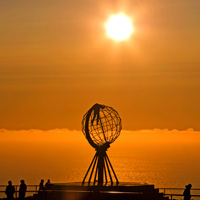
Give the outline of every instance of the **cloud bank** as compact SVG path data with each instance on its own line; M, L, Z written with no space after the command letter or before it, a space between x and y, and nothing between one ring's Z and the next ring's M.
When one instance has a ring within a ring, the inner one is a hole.
M131 130L122 130L121 134L116 141L118 144L123 143L121 144L128 143L166 143L187 143L189 142L196 143L200 142L200 131L196 131L192 129L182 130L182 131L174 129L175 130L161 129L146 129L140 130L135 131ZM10 141L15 142L19 141L30 142L50 142L52 143L57 142L73 144L75 143L82 144L86 144L87 142L82 132L78 130L61 129L43 130L34 129L26 130L14 130L0 129L0 142Z

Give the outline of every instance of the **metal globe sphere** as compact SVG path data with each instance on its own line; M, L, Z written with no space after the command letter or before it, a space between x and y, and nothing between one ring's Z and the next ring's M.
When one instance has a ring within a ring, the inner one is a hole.
M98 148L103 146L107 146L107 149L111 143L115 141L120 134L121 128L122 130L121 119L118 113L118 112L111 107L99 104L94 104L84 116L82 122L82 130L88 141L93 147L97 149Z

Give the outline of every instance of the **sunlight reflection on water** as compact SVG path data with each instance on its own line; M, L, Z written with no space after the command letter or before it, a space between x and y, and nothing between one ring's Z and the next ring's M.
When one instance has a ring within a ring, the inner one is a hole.
M60 132L56 134L52 131L47 134L44 132L38 133L35 131L22 133L20 132L10 134L9 139L4 133L5 139L1 144L0 149L1 162L0 169L0 184L6 185L8 180L12 180L14 184L18 184L21 179L25 180L27 184L39 184L41 178L45 180L49 179L53 182L81 182L96 151L88 144L81 132L70 132L67 134ZM200 149L198 143L165 143L165 144L146 142L146 144L127 140L132 137L130 133L125 139L125 135L111 145L107 152L118 178L122 182L134 182L154 184L157 187L179 187L183 188L186 184L190 183L196 188L200 187L200 163L199 159ZM22 138L17 137L20 133ZM12 149L7 148L12 145Z

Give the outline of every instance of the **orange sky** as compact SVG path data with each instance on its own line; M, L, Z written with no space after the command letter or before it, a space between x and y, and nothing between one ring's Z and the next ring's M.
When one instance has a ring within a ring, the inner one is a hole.
M57 128L80 129L80 124L83 114L96 102L112 106L117 110L122 118L123 128L127 130L163 128L183 130L189 128L200 130L199 122L200 118L200 74L199 65L200 61L199 52L200 41L199 37L200 33L200 2L196 0L178 0L174 1L164 0L125 0L121 1L105 0L100 1L86 0L62 0L58 1L52 0L8 0L0 2L0 128L13 129L52 129ZM104 25L109 16L122 11L132 18L135 28L135 32L128 41L117 43L106 36Z

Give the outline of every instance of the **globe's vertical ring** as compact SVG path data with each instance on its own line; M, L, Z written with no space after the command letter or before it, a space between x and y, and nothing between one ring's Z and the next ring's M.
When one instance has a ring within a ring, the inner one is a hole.
M89 121L91 114L93 110L92 109L93 107L86 113L85 126L84 126L86 138L90 144L90 145L96 149L98 146L95 144L90 136L89 131Z

